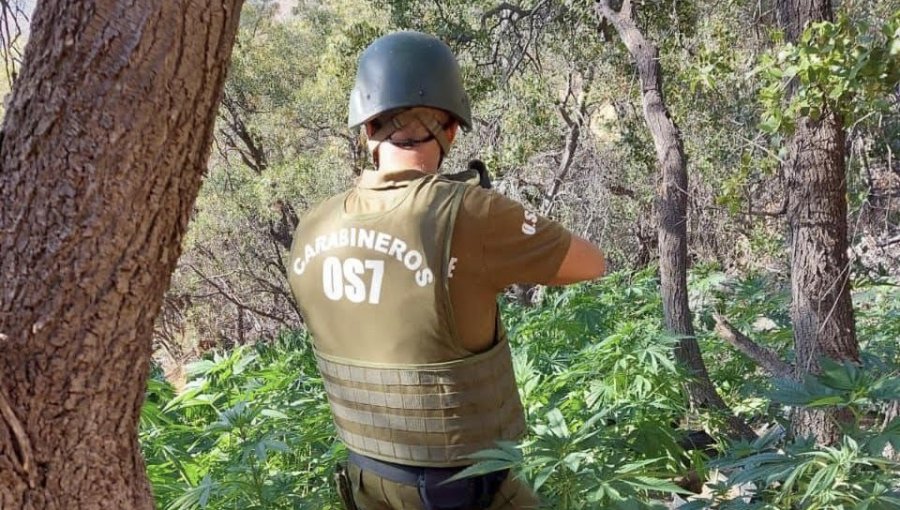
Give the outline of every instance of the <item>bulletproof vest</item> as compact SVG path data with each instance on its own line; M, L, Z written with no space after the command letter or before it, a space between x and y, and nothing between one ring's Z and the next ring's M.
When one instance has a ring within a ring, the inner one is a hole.
M343 209L349 191L320 204L304 218L297 230L290 256L290 286L313 337L314 350L339 436L356 453L400 464L443 467L471 464L464 456L494 446L497 440L515 440L525 432L524 417L515 382L508 342L498 318L496 341L490 350L475 355L462 347L458 341L449 293L448 268L452 231L466 186L431 175L412 181L390 209L376 213L353 215Z

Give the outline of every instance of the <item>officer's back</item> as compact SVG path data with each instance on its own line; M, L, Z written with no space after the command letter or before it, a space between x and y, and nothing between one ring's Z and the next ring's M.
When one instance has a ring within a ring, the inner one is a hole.
M299 224L291 252L291 287L310 330L338 434L351 452L349 471L343 474L346 506L369 509L412 508L446 509L535 507L537 502L530 490L505 472L443 483L473 461L467 457L502 440L518 440L525 432L524 416L514 379L508 342L498 315L495 296L513 282L563 284L598 277L603 271L603 254L593 245L498 193L436 175L460 128L471 129L471 113L454 56L440 40L415 32L395 32L375 41L361 56L356 84L350 98L350 126L364 126L376 170L364 171L353 188L314 207Z

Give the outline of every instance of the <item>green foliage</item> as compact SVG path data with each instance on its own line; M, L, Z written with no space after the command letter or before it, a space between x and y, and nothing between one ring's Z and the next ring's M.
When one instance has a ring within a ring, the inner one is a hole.
M783 359L791 360L791 330L789 325L787 282L761 274L736 280L710 266L694 272L691 279L691 300L701 326L700 333L711 376L735 410L744 412L750 418L765 418L767 422L785 423L791 408L842 408L848 420L844 425L844 435L839 445L820 447L805 439L788 439L781 425L773 425L768 433L755 442L730 444L721 458L710 463L709 468L726 473L727 479L713 486L713 501L699 501L687 508L745 509L750 508L896 508L898 495L895 482L900 473L900 465L884 457L885 447L899 441L897 420L881 428L880 421L886 404L900 398L900 363L896 355L897 337L894 333L898 292L895 286L878 283L864 286L854 297L861 310L858 333L865 348L862 365L821 359L822 375L806 377L803 381L771 380L759 373L748 360L732 355L712 333L712 310L724 313L740 330L751 332L755 341L781 354ZM737 486L754 493L754 504L730 494Z
M760 275L736 280L710 266L697 268L690 279L690 297L712 377L731 404L749 420L771 424L785 421L789 407L837 406L847 409L851 418L840 445L820 447L773 432L755 442L728 445L718 459L708 463L705 452L685 450L683 418L689 412L683 390L686 379L671 355L677 339L663 333L656 271L614 273L595 283L547 290L538 306L524 307L503 302L503 313L514 347L514 364L530 432L521 444L503 443L472 456L473 464L460 477L508 468L532 484L551 509L621 508L658 508L674 494L690 497L676 482L691 474L702 479L715 472L725 473L725 480L712 486L712 500L695 500L687 508L835 508L841 504L863 508L889 508L897 496L892 480L899 476L898 465L883 456L885 445L900 446L900 419L883 428L872 423L885 402L900 398L900 362L884 355L890 338L872 338L866 345L872 349L861 366L823 361L824 374L800 382L770 381L710 334L712 310L722 312L762 343L790 357L790 331L784 282ZM141 418L141 442L160 509L224 508L339 508L329 477L345 450L335 439L329 412L305 333L283 335L275 342L210 354L188 367L188 383L178 392L154 370ZM898 324L896 286L878 285L863 289L864 324L882 324L893 332ZM728 494L738 486L757 488L754 505ZM715 432L716 416L698 415L693 419ZM863 325L861 335L874 331Z
M715 324L713 312L722 313L738 330L749 333L755 342L774 351L787 361L791 361L793 336L788 310L790 298L787 282L767 274L755 273L748 274L741 278L732 277L721 271L714 265L706 265L695 269L690 275L689 283L691 307L696 317L698 338L711 375L723 397L735 412L751 420L765 417L772 419L777 418L777 409L769 409L769 401L762 396L771 388L770 378L758 371L751 361L741 355L736 355L733 349L722 341L713 330Z
M859 282L855 285L854 301L858 335L862 346L865 350L885 363L900 366L900 300L900 286L885 277L879 281Z
M870 27L866 22L852 22L848 16L841 16L837 22L821 22L813 24L805 31L797 44L787 44L777 51L764 55L758 68L765 83L760 93L765 110L760 128L769 133L793 131L796 119L800 117L819 118L826 109L842 116L847 123L851 124L874 111L887 111L890 106L886 99L900 79L900 11L879 27ZM793 87L793 92L786 104L784 99Z
M691 97L678 117L695 134L686 136L685 144L696 169L705 177L722 183L716 190L716 202L725 208L732 218L738 218L755 203L757 207L767 202L769 211L780 208L771 196L786 150L784 138L795 130L797 119L804 117L817 119L826 111L839 116L850 136L847 147L868 139L872 158L897 151L898 130L895 89L900 78L898 51L900 16L896 2L884 2L879 8L868 2L844 3L835 22L821 22L810 25L795 44L785 44L779 32L763 38L766 47L754 47L740 40L741 32L733 29L739 21L720 14L705 17L702 21L714 35L707 35L685 64L673 60L677 82L669 85L675 108L681 107L680 97ZM851 197L859 207L870 196L871 174L865 179L859 176L860 164L851 157L848 162ZM773 239L770 227L760 236L753 232L754 254L760 240ZM756 37L765 32L765 24L755 24ZM741 17L746 21L752 13L746 11Z
M660 322L661 305L652 271L635 274L614 274L597 284L574 287L546 294L542 305L534 308L506 308L510 331L515 346L517 374L532 433L518 452L512 444L479 455L473 471L514 466L541 491L551 508L570 509L604 507L643 508L650 504L651 495L682 491L670 481L682 470L688 456L678 443L679 433L673 426L685 410L680 385L672 383L683 379L671 356L675 340L662 333Z
M793 406L804 406L809 408L826 407L836 407L849 409L859 421L865 411L880 401L900 400L900 380L881 363L874 360L862 365L847 361L840 363L827 358L821 358L822 373L815 376L807 375L801 383L790 380L779 380L771 398L777 402Z
M151 379L141 418L141 442L159 508L175 510L199 508L294 509L320 509L337 508L329 481L333 466L344 450L335 440L329 412L305 334L284 335L271 345L237 348L228 353L213 353L188 367L189 380L177 396L171 384L158 377Z
M797 508L812 509L845 508L888 509L900 506L900 493L896 485L900 472L900 464L883 456L885 446L900 447L900 417L880 429L863 426L869 413L878 409L876 405L900 399L900 380L898 367L885 371L883 365L840 363L823 359L821 376L808 376L802 383L784 380L778 382L770 397L777 403L810 408L834 406L850 410L853 418L845 426L845 433L840 443L833 446L817 446L809 439L797 438L784 442L778 433L772 432L751 443L732 444L725 456L712 463L712 467L733 472L726 482L731 486L752 483L758 488L757 497L775 508ZM736 502L724 502L719 508L747 508Z

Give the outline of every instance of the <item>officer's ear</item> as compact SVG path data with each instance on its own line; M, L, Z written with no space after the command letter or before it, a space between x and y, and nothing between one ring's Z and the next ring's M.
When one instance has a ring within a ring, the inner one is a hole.
M445 128L445 131L448 142L451 144L453 143L458 132L459 126L459 122L453 122L449 127Z

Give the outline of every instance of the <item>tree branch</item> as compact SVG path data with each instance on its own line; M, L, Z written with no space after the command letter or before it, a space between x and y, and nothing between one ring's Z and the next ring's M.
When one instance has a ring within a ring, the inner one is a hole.
M492 42L492 54L489 62L477 62L476 66L488 66L499 65L503 73L502 83L506 83L525 61L529 61L536 69L540 70L540 59L536 48L543 30L547 27L547 17L552 17L553 9L548 9L549 0L543 0L530 8L524 8L508 2L502 2L496 6L485 11L481 16L481 30L487 32ZM509 53L501 52L502 47L508 47ZM488 20L496 21L488 27Z
M551 188L542 205L542 213L545 217L551 213L563 182L567 176L574 160L574 156L578 148L580 135L587 117L587 99L593 79L593 72L589 70L583 81L582 90L575 105L574 120L562 105L558 110L569 128L562 157L552 183ZM572 84L570 79L568 95L572 95Z
M501 13L501 12L506 11L513 15L516 15L517 19L525 17L531 14L533 11L522 9L521 7L505 2L501 2L500 4L484 12L481 17L482 27L487 19Z
M720 337L743 353L774 377L785 378L794 378L794 367L781 360L779 356L771 349L761 346L739 331L717 312L712 315L716 322L715 331Z
M267 168L268 163L265 151L258 137L248 127L242 117L242 109L235 98L225 92L222 99L222 105L229 116L221 115L227 126L243 143L248 152L243 151L232 136L224 130L220 130L226 137L227 144L238 151L244 163L258 174L263 172Z
M624 0L621 7L619 14L625 18L633 21L633 13L632 4L631 0Z
M34 463L34 456L30 439L18 417L10 405L3 391L2 387L0 387L0 423L5 423L12 433L12 451L9 456L10 460L15 460L15 453L19 454L19 465L26 476L29 487L34 489L36 485L36 473Z
M192 264L185 264L190 269L208 284L217 290L226 300L255 314L275 321L283 325L289 324L285 318L265 312L256 307L243 302L236 297L224 286L214 281L214 279L207 276L195 266Z
M17 43L23 32L22 28L20 23L28 24L28 17L19 1L0 0L0 13L2 17L0 21L0 56L3 60L7 83L11 88L16 76L23 56Z
M900 235L893 237L877 243L877 247L882 248L887 247L894 244L900 243Z

